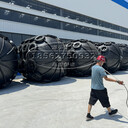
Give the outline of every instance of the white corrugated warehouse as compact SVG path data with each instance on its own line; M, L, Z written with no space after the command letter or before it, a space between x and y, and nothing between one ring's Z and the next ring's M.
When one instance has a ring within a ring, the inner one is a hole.
M119 43L128 43L128 23L127 25L128 17L128 10L121 6L111 0L73 0L75 1L67 0L62 1L58 0L4 0L0 0L0 33L4 34L14 41L18 45L22 41L27 38L34 35L42 35L51 34L64 39L86 39L94 41L101 42L111 41Z

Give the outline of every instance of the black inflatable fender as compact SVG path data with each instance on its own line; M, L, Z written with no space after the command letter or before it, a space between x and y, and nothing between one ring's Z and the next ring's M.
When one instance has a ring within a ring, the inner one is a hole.
M36 36L35 39L36 42L41 42L45 40L45 37L43 36Z
M17 73L18 64L17 49L15 45L14 43L13 45L13 41L9 40L9 38L2 35L0 35L0 39L1 43L0 41L1 46L0 51L0 70L1 74L0 79L0 88L2 88L8 86L15 77Z
M100 46L98 48L99 52L102 52L100 53L104 52L103 53L106 52L110 49L105 45Z
M37 67L36 62L34 60L30 59L26 61L26 65L27 69L26 67L27 71L31 73L31 72L35 72Z
M76 49L81 48L82 44L79 42L74 42L73 44L73 48Z

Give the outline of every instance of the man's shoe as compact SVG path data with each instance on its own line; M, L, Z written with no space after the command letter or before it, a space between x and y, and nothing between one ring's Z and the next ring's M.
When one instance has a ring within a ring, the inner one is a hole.
M89 114L91 113L88 113L86 117L86 121L90 121L91 120L95 118Z
M109 114L111 116L117 113L119 111L116 109L112 110L111 111Z

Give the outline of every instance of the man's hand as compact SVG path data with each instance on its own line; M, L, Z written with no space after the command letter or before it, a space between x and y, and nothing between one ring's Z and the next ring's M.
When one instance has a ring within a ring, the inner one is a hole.
M122 81L117 80L116 82L119 84L123 85L125 83Z

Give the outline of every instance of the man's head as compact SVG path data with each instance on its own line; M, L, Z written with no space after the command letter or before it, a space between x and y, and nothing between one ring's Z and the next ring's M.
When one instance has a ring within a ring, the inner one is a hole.
M101 55L100 54L97 58L97 64L101 66L105 63L105 57Z

